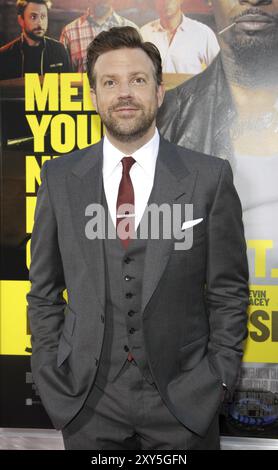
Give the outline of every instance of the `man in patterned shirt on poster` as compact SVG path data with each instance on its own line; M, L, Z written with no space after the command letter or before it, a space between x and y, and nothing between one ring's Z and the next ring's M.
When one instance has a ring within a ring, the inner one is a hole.
M89 7L83 16L80 17L64 27L60 39L68 51L71 59L73 70L77 72L84 72L86 68L86 61L87 47L96 36L102 31L106 31L113 27L131 26L137 28L137 26L132 22L116 13L113 8L113 0L89 0Z

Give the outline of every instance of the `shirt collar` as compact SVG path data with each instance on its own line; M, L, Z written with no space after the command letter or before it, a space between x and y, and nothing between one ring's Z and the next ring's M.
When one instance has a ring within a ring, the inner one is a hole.
M143 146L133 153L132 156L145 172L147 176L153 178L155 172L156 162L158 154L160 138L157 128L155 128L155 132L153 137ZM104 136L103 149L103 174L104 178L109 178L115 169L120 163L122 159L126 156L110 142L106 135Z
M187 26L189 22L188 18L183 14L182 16L182 20L181 24L180 24L178 29L184 30L183 31L187 29Z
M188 19L183 13L182 16L182 20L178 27L177 28L178 31L179 29L183 31L186 29L188 21ZM159 19L158 30L162 32L166 32L167 30L166 28L165 30L161 24L160 20Z

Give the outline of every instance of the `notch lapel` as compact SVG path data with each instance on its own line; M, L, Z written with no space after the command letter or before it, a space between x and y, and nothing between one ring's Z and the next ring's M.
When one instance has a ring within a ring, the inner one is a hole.
M163 204L168 204L172 210L173 204L190 204L192 195L194 188L197 175L197 171L189 171L186 166L184 157L179 154L176 147L168 142L161 138L159 152L157 160L153 189L149 201L148 205L153 203L160 207ZM160 219L159 235L159 239L154 239L148 238L144 268L142 296L142 313L143 313L155 290L168 262L175 241L172 235L172 239L163 239L162 221ZM143 216L146 217L146 210Z
M103 309L105 308L105 277L104 254L103 240L98 238L92 240L88 239L85 233L85 227L89 220L85 215L86 208L91 204L102 204L102 187L103 141L85 150L85 154L74 167L67 178L67 186L72 216L72 221L77 238L80 244L81 250L83 255L93 282L92 286L96 294Z

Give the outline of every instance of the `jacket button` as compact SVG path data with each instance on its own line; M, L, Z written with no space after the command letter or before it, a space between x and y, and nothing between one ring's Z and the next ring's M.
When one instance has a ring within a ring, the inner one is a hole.
M128 313L128 314L131 318L136 312L132 310L131 309Z
M132 328L129 330L130 334L134 334L135 331L137 331L133 328Z
M125 352L128 352L129 350L129 348L126 344L124 347Z
M131 276L127 275L124 277L125 282L126 281L130 281L132 279Z
M128 256L124 259L124 261L127 265L128 264L133 260Z
M128 292L130 293L126 293L125 297L128 299L132 298L134 295L135 294Z

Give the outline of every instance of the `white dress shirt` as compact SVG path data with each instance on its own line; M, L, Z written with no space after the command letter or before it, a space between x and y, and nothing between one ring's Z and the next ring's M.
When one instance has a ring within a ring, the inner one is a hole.
M217 39L211 28L201 22L193 20L182 14L182 21L177 30L170 45L166 29L162 27L159 19L147 24L142 27L140 31L144 41L149 41L155 44L159 50L161 55L163 68L163 73L180 73L197 74L203 71L204 67L209 65L218 53L220 49Z
M110 142L106 135L104 138L103 149L103 176L104 190L110 214L115 227L116 227L116 207L119 187L122 176L122 165L121 160L126 156L132 156L136 162L131 166L130 175L134 190L135 214L135 230L138 227L148 202L149 197L153 187L156 164L158 154L160 138L156 128L155 133L151 140L131 155L125 155Z

